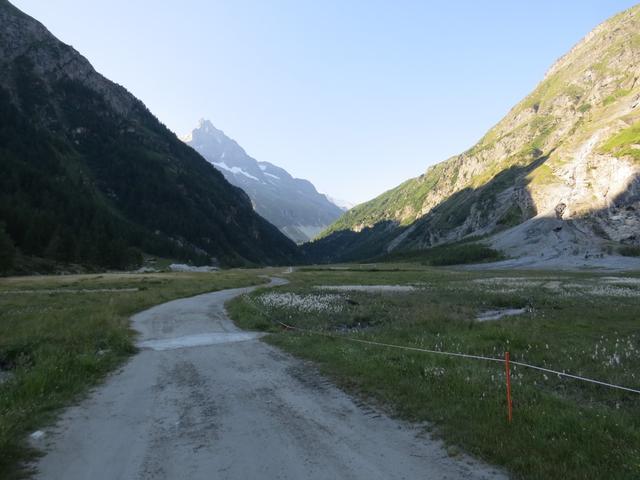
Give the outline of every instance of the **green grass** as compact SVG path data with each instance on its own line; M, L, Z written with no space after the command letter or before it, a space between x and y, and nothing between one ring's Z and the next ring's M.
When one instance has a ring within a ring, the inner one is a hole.
M604 106L607 106L613 103L620 98L621 98L630 94L632 90L628 89L618 89L610 95L604 98L603 103Z
M624 256L635 257L640 257L640 246L624 246L620 248L619 249L619 253Z
M588 103L580 105L577 110L581 113L585 113L592 109L592 105Z
M340 284L414 284L421 288L413 293L395 294L340 293L339 311L301 311L294 307L264 306L260 291L233 301L228 305L233 318L243 327L274 332L266 340L298 356L317 362L321 370L346 389L389 408L391 412L409 420L430 422L434 434L486 461L506 467L516 479L640 479L640 396L519 368L513 369L514 421L509 426L505 419L505 378L502 365L357 344L344 340L341 336L430 349L501 357L507 349L514 359L632 387L640 388L640 302L640 278L616 286L599 277L580 273L546 272L473 272L434 269L416 264L339 265L325 269L307 268L290 275L291 284L275 290L299 295L322 294L313 286ZM505 307L528 307L529 311L521 316L481 323L474 320L478 312ZM337 339L280 329L277 320L313 331L333 334Z
M225 271L211 274L202 273L74 275L51 277L19 277L0 279L0 370L9 373L9 380L0 384L0 479L19 478L27 473L20 465L36 453L30 449L25 439L28 434L52 421L60 408L75 400L121 363L134 352L133 333L129 327L129 317L136 312L165 301L215 290L263 283L255 271ZM72 292L73 289L111 289L138 288L136 292ZM37 293L9 293L24 290Z
M478 243L462 242L458 242L423 250L404 252L389 255L380 259L380 261L389 262L416 262L422 265L435 266L441 266L458 265L491 261L497 261L504 258L501 253L484 245Z
M640 160L640 151L632 146L640 144L640 121L628 128L623 130L611 138L602 146L601 151L605 153L613 153L619 155L624 155L633 157L636 160Z
M553 184L557 179L552 170L547 164L542 164L537 168L527 175L527 179L529 180L531 184L538 185L546 185Z

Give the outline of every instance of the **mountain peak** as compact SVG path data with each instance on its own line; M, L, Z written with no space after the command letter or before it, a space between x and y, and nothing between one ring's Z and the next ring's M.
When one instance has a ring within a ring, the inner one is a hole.
M250 197L255 209L259 214L279 228L285 234L298 243L308 241L334 221L342 214L341 209L317 191L315 187L307 180L294 178L285 170L269 162L259 162L247 154L242 147L215 127L209 120L202 118L192 133L182 138L221 172L229 182L244 190Z
M186 143L194 142L197 144L222 144L228 142L234 142L226 136L223 131L217 129L209 119L201 118L198 122L197 126L188 134L180 138Z
M188 133L183 135L179 137L183 142L188 143L192 142L194 138L199 137L203 139L209 137L213 137L214 139L221 138L219 137L225 133L215 128L215 127L209 119L201 118L198 122L196 127Z
M198 125L197 129L202 131L205 133L215 133L220 132L219 130L215 128L215 127L209 119L202 118L198 121Z

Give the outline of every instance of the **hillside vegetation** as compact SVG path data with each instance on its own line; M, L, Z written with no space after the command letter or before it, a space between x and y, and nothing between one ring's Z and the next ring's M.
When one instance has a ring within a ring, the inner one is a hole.
M296 247L274 227L254 212L247 194L229 184L219 172L160 123L143 104L124 89L98 74L85 58L50 34L41 24L19 11L5 0L0 0L0 167L0 219L12 245L23 255L115 268L125 268L139 265L142 252L207 264L216 261L224 265L288 263L296 256Z
M640 228L639 145L640 51L640 6L636 6L604 22L551 67L537 88L516 106L474 146L466 152L431 167L423 174L349 211L320 236L320 240L309 246L309 251L317 258L331 257L335 260L364 257L371 254L370 245L376 245L378 255L389 251L420 249L470 236L481 236L502 231L520 224L535 216L554 218L558 216L577 228L594 233L601 240L638 245L640 238L636 233ZM346 258L333 256L332 251L349 252ZM344 232L357 232L355 237Z

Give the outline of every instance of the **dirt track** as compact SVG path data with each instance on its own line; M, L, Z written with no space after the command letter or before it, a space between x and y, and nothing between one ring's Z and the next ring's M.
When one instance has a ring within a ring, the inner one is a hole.
M352 399L314 372L311 366L257 340L258 335L239 331L226 317L223 306L227 300L251 289L235 289L169 302L136 315L133 319L134 326L139 332L142 351L79 405L68 410L57 425L39 441L47 453L37 464L37 478L74 480L123 479L425 479L486 479L505 478L492 468L463 456L449 457L441 444L422 435L419 428L396 421Z

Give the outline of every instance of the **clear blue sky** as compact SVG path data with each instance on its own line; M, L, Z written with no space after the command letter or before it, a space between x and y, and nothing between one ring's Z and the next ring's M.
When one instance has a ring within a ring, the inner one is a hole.
M146 103L162 122L178 134L186 133L204 116L242 145L254 158L280 165L296 176L310 179L324 193L355 202L367 200L472 145L540 80L548 67L601 21L637 2L629 0L460 0L456 1L298 0L188 0L174 1L112 0L103 2L80 0L14 0L15 5L44 23L58 37L84 54L102 74L121 84Z

